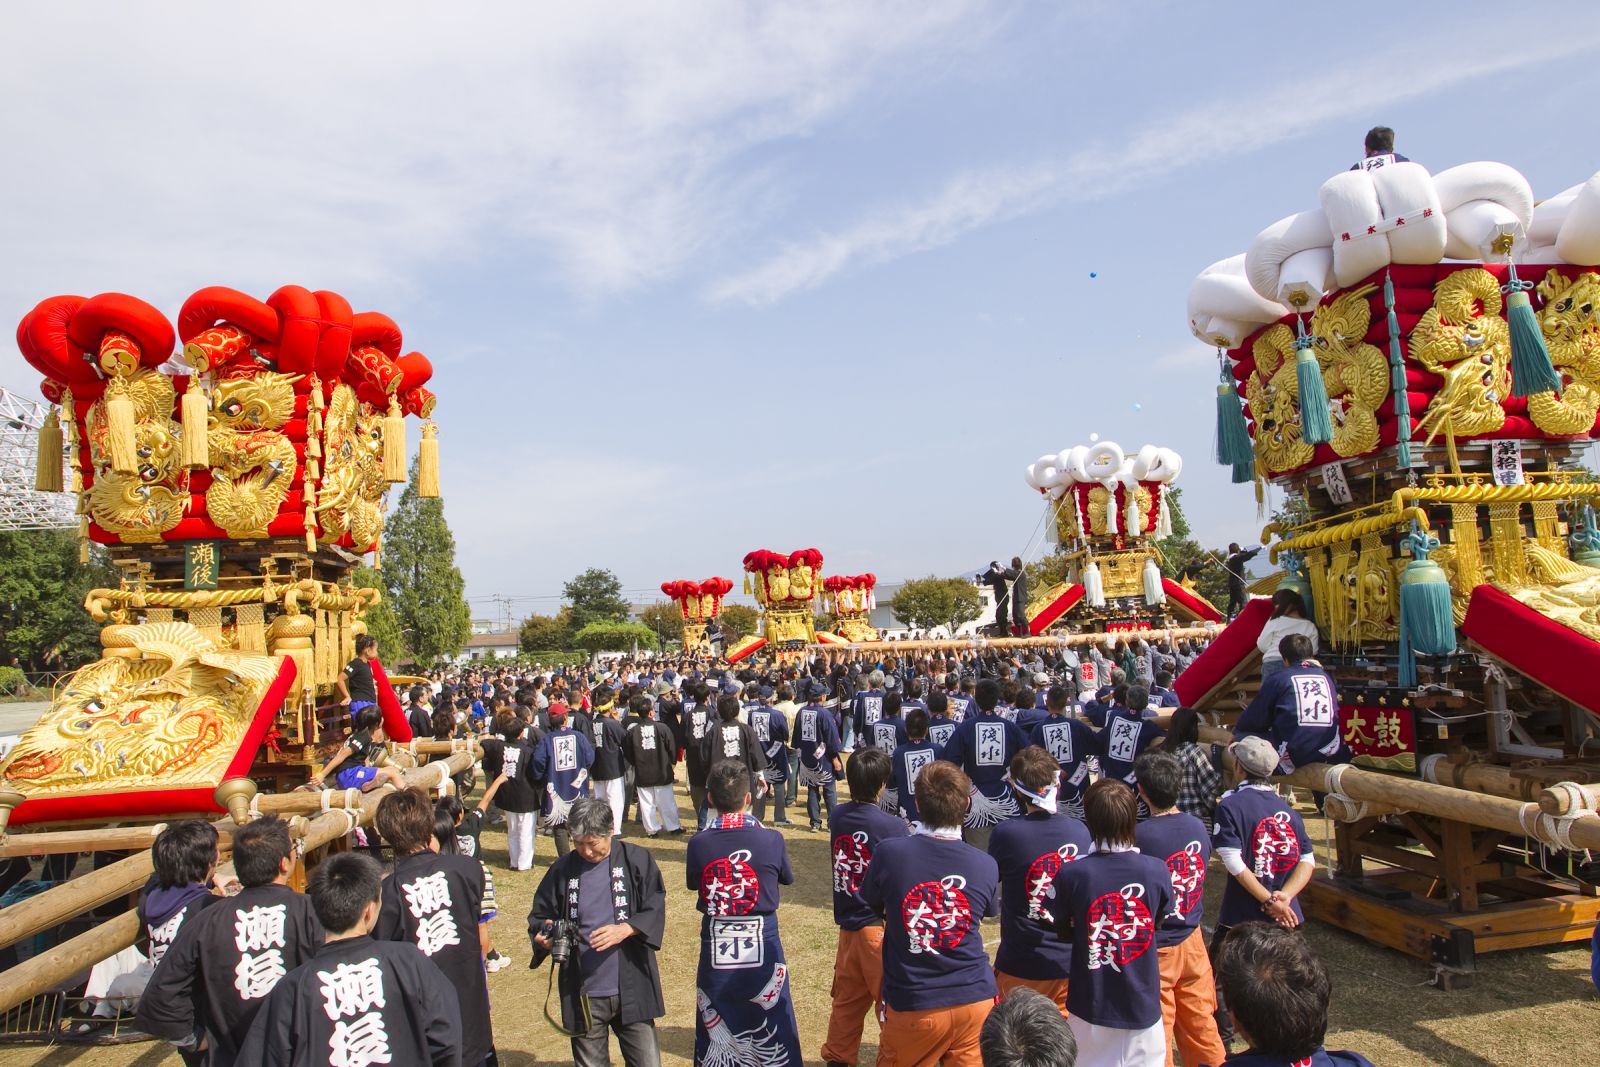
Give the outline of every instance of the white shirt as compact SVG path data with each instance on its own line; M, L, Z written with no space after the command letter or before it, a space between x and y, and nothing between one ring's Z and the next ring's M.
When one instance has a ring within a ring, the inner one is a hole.
M1262 654L1263 660L1280 660L1279 643L1284 637L1294 634L1301 634L1307 636L1311 642L1313 655L1319 650L1317 628L1311 620L1284 615L1280 617L1269 619L1258 637L1257 646Z

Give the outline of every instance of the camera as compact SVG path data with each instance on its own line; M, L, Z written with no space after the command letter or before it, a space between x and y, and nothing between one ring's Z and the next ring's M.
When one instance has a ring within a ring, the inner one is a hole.
M548 952L551 959L556 965L565 965L571 958L573 945L579 938L578 932L574 924L565 920L546 920L541 929L542 936L546 938L549 944Z

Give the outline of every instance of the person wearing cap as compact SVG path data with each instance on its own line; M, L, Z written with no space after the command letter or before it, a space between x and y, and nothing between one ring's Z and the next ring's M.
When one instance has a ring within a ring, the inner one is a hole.
M1266 739L1279 753L1279 774L1290 774L1298 767L1317 762L1334 764L1350 762L1351 752L1341 736L1338 723L1336 686L1331 676L1312 658L1313 646L1305 635L1297 633L1283 637L1279 644L1285 667L1264 680L1258 693L1234 725L1235 739L1252 736Z
M987 849L999 867L1001 898L1000 946L995 959L995 975L1000 997L1019 987L1046 995L1065 1013L1073 945L1062 940L1054 925L1052 885L1061 868L1088 853L1092 841L1082 821L1059 810L1060 767L1046 751L1030 745L1011 759L1008 780L1024 815L996 826Z
M799 779L807 788L807 809L809 830L816 833L823 828L821 807L825 806L830 817L837 802L836 777L841 772L839 736L833 715L823 703L827 693L827 686L819 680L812 679L806 692L807 703L801 708L797 717L793 746L800 755Z
M788 722L783 713L774 706L776 692L771 686L761 686L757 693L759 700L747 711L749 728L763 750L767 763L764 774L768 792L754 799L754 812L757 820L764 822L769 793L774 805L774 826L785 827L793 825L786 815L786 797L789 775L788 744L790 735Z
M1279 765L1279 753L1270 741L1258 736L1246 736L1228 746L1240 782L1218 800L1212 832L1213 847L1230 878L1225 887L1210 950L1214 962L1229 929L1244 922L1269 921L1292 930L1305 921L1297 896L1310 881L1315 869L1315 856L1301 816L1274 790L1271 780ZM1226 1009L1219 996L1218 1023L1225 1044L1231 1035Z
M677 692L674 683L664 677L651 685L649 693L655 708L655 719L666 726L675 733L679 730L679 724L682 711L682 705L677 698Z

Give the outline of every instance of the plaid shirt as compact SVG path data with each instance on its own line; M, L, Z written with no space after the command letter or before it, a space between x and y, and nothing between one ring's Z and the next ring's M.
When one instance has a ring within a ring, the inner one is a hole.
M1221 782L1221 774L1214 761L1214 747L1190 742L1180 746L1174 751L1184 770L1177 800L1178 810L1197 817L1210 828Z

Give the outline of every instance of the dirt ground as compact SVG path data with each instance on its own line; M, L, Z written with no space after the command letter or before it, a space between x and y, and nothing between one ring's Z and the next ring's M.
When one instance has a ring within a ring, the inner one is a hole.
M1430 987L1428 966L1332 928L1312 925L1308 936L1329 965L1335 984L1327 1046L1358 1050L1380 1067L1445 1064L1463 1067L1569 1061L1600 1031L1600 1006L1589 978L1588 946L1496 954L1480 958L1478 977L1469 988L1446 992ZM491 829L484 833L485 858L495 874L500 916L492 926L496 945L514 959L513 966L489 976L496 1042L502 1063L510 1067L571 1063L567 1044L545 1021L546 970L527 970L526 915L539 879L553 855L553 841L541 835L535 870L515 875L505 870L505 834ZM780 919L807 1063L817 1062L829 1012L829 988L835 939L825 836L800 829L785 832L798 881L783 892ZM685 837L645 841L635 823L629 825L660 862L669 893L668 933L659 960L668 1014L659 1022L664 1064L692 1063L699 918L684 882ZM0 1066L156 1067L181 1063L165 1046L144 1043L110 1047L11 1048L0 1051ZM868 1022L861 1063L875 1062L875 1023ZM1208 914L1213 914L1223 873L1213 864ZM1325 835L1323 820L1312 816L1307 826L1315 838ZM992 951L999 934L991 922L984 927ZM688 798L680 793L680 811L689 812Z

